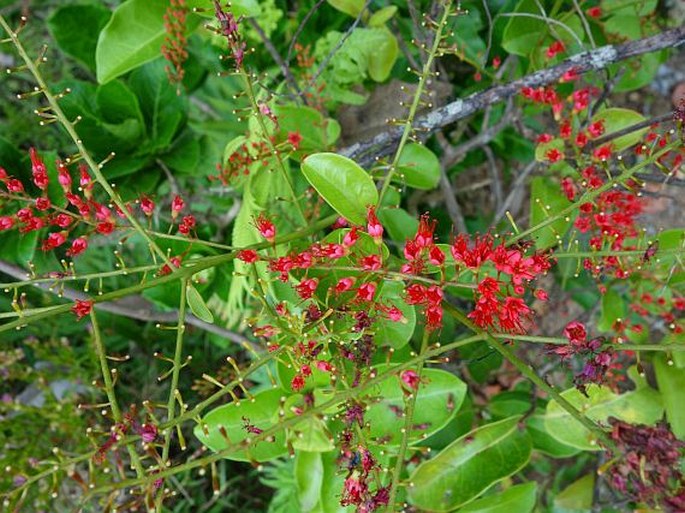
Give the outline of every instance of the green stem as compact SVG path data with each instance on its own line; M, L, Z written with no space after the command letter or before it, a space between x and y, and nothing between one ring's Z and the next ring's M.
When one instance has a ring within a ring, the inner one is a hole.
M471 322L466 315L450 304L445 302L443 305L444 309L456 320L474 332L483 335L488 343L519 370L522 374L530 380L540 389L545 391L565 410L574 418L595 435L598 440L601 440L604 446L610 449L615 449L615 445L603 429L588 418L579 411L550 385L546 381L539 377L532 367L521 359L509 348L490 334L480 329Z
M419 383L416 390L411 395L406 402L405 413L405 423L395 465L392 478L387 511L391 513L395 511L396 496L401 476L401 473L405 463L405 457L408 446L409 440L412 430L414 413L421 380L424 367L423 360L418 367L417 372ZM422 357L426 351L430 333L425 327L419 357Z
M431 78L433 63L442 40L442 33L446 25L451 12L451 2L447 1L444 5L444 10L441 18L438 24L432 45L423 67L417 88L404 125L404 129L398 146L388 172L383 182L377 203L377 206L381 205L384 196L396 171L402 151L410 136L413 129L413 123L420 104L426 83Z

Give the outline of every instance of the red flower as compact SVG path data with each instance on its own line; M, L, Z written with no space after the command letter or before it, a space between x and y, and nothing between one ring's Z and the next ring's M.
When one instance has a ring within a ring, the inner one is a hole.
M550 134L546 133L542 133L544 134L541 134L537 137L536 142L542 144L552 141L555 138Z
M238 252L237 257L240 261L250 264L255 262L260 259L256 251L247 249L249 250L242 250Z
M40 211L44 211L50 208L51 204L50 200L46 197L39 197L41 198L37 198L35 203L36 209Z
M171 213L172 219L176 219L178 215L183 209L185 205L184 200L180 196L176 195L172 201L171 206Z
M276 234L276 230L274 224L261 212L258 217L255 219L256 227L260 233L263 238L270 242L274 242Z
M35 184L39 189L43 190L47 189L49 180L46 167L44 163L38 154L36 150L32 147L29 151L32 165L33 180Z
M501 64L501 59L499 56L495 56L493 59L492 64L494 69L497 70Z
M58 181L63 190L67 192L71 190L72 180L71 176L67 168L62 161L58 160L56 162L58 170Z
M89 315L92 309L94 302L91 300L76 300L74 306L72 306L71 311L76 315L79 320L83 318L84 316Z
M318 285L318 279L314 278L302 280L296 287L296 290L299 296L303 299L307 299L311 298L314 294Z
M382 265L381 256L374 254L361 258L360 262L364 270L371 271L375 271L380 269Z
M358 298L364 301L373 301L374 296L376 291L377 285L375 282L369 282L363 284L358 288L357 293Z
M564 330L564 336L572 343L581 343L585 341L587 337L587 332L585 326L581 323L577 321L572 321L574 322L569 323Z
M140 205L141 209L146 216L150 216L154 213L155 204L153 200L146 196L143 196L140 201Z
M599 137L604 134L605 129L604 124L604 120L599 120L592 123L588 126L588 131L591 137L595 138Z
M434 240L433 237L434 231L437 223L436 219L431 221L427 213L421 216L417 232L414 238L414 241L419 248L424 248L433 245Z
M293 132L288 132L287 139L288 143L291 144L294 150L298 150L300 144L303 139L302 135L301 135L298 130Z
M84 237L80 237L73 240L71 247L66 253L69 256L73 257L78 255L82 253L87 249L88 245L87 239Z
M351 289L355 281L355 279L351 277L347 277L339 280L334 289L336 293L341 293Z
M9 192L14 193L23 193L24 191L24 187L21 181L20 180L11 178L13 179L8 179L6 182L6 186Z
M551 59L551 58L555 57L558 53L565 51L565 47L563 43L560 41L555 41L547 48L546 52L546 56Z
M600 7L599 6L595 6L590 8L586 10L587 15L592 18L598 18L602 16L602 11Z
M375 213L375 207L369 205L367 213L367 233L373 237L377 242L381 241L383 236L383 228L378 219Z
M406 289L406 296L405 300L407 304L412 305L423 304L426 300L426 289L423 285L417 284L410 284Z
M420 383L420 378L417 373L413 370L404 370L400 375L401 380L409 389L417 390Z
M550 148L545 154L546 159L550 162L554 163L559 161L563 159L563 153L561 152L556 148Z
M572 179L568 177L562 178L561 185L562 189L569 201L573 201L575 198L575 187Z
M184 235L188 235L196 225L196 221L194 215L188 215L183 217L182 221L179 227L179 232Z
M481 236L476 236L471 248L466 234L459 234L455 240L451 248L451 252L455 260L462 263L472 269L476 269L491 257L493 241L491 236L487 235Z
M292 390L297 392L303 388L305 384L305 377L298 373L292 378L291 382L291 386Z
M14 221L12 217L6 216L0 216L0 231L7 230L11 229L14 225Z
M609 145L605 145L596 149L593 153L593 157L598 160L602 161L606 161L611 157L612 153L611 146Z
M66 241L66 237L65 232L53 232L48 235L47 239L43 241L41 249L44 251L48 251L60 246Z

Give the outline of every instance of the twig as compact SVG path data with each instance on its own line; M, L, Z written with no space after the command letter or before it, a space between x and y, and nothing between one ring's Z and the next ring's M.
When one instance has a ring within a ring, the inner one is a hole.
M652 36L618 45L609 45L577 54L554 66L530 74L506 84L494 86L486 90L475 93L463 99L459 99L433 111L418 119L415 125L424 132L432 132L467 117L489 105L518 94L522 87L538 87L557 82L566 72L573 71L579 74L601 70L614 63L636 56L680 45L685 42L685 24L683 26ZM392 146L402 137L402 128L396 127L379 134L369 140L359 142L341 150L340 154L354 159L363 166L373 165L377 156L386 156L392 152Z
M534 170L537 166L538 162L534 160L528 164L516 178L509 193L494 217L492 224L493 226L499 223L510 208L517 194L524 184L527 178Z
M284 61L280 54L255 18L248 18L248 22L257 33L268 51L280 69L286 81L290 88L297 96L300 100L307 104L306 99L291 72L289 66L288 62Z
M440 176L439 185L445 204L449 216L458 233L466 233L468 232L464 217L463 212L457 200L455 192L447 174L447 170L450 166L446 163L444 155L450 146L443 134L439 133L438 141L443 149L443 156L440 163Z
M326 0L318 0L316 4L308 11L297 28L293 36L289 46L285 61L286 66L289 68L292 57L292 53L299 36L309 20L313 15Z
M485 153L488 163L488 172L491 178L491 191L494 197L495 207L495 211L497 211L501 208L503 201L503 191L498 168L492 149L487 145L483 145L482 149Z

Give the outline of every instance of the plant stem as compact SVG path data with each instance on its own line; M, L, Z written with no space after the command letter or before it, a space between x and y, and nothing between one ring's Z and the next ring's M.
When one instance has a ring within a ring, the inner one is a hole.
M444 11L436 29L434 40L423 67L417 88L405 122L403 132L398 146L388 172L383 182L378 199L377 206L381 205L384 196L397 169L400 157L410 135L413 130L413 124L423 93L426 84L432 74L433 62L437 54L440 45L442 41L442 33L446 25L451 12L451 2L447 1L444 5Z

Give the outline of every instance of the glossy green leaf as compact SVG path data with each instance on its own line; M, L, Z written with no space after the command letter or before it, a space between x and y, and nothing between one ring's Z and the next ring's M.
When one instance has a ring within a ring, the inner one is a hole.
M408 186L419 189L428 190L435 188L438 184L440 179L440 163L438 157L429 149L424 145L414 143L410 143L405 146L400 156L398 167L398 173L395 174L396 181L407 184Z
M534 227L571 204L563 193L559 184L546 177L536 177L532 180L531 189L530 216L530 226ZM546 249L555 245L567 232L573 221L572 216L568 222L562 218L534 232L533 237L536 242L537 249Z
M408 239L413 238L418 228L419 223L415 216L410 215L407 211L401 208L382 208L377 213L378 218L390 236L391 239L402 244Z
M396 61L399 54L399 47L396 37L388 28L379 29L378 40L372 52L369 53L368 69L369 75L374 81L379 82L385 81L389 76Z
M536 504L537 492L537 484L534 482L527 483L513 486L500 493L485 497L472 502L463 508L459 508L459 513L531 513Z
M575 388L564 391L561 395L587 417L596 422L606 423L609 417L614 417L627 422L652 425L661 419L664 410L660 394L652 388L644 387L618 395L614 393L608 388L590 384L587 388L588 398ZM545 425L548 433L564 444L582 449L591 451L600 449L593 434L588 430L557 403L553 400L548 403L545 416Z
M414 428L411 433L409 439L413 443L442 429L456 414L464 399L467 388L464 382L451 373L437 369L424 369L422 376L424 380L419 389L417 400L418 408L414 411L413 424ZM400 383L400 375L393 375L371 389L371 393L378 401L369 404L365 417L370 426L370 440L383 440L385 445L393 446L400 444L402 437L401 431L405 425L405 419L400 414L405 408L405 394ZM389 369L389 365L380 365L376 367L376 374L383 374Z
M365 4L364 0L328 0L329 4L336 9L354 18L358 17L362 12Z
M670 366L668 361L663 355L659 355L654 360L654 366L657 382L663 401L666 413L666 417L674 434L681 439L685 439L685 409L683 406L683 394L685 391L685 369L676 367L672 361Z
M622 108L607 108L595 114L592 119L593 122L603 120L605 129L604 135L608 135L645 120L644 116L633 110ZM619 151L629 147L639 142L648 129L648 127L630 133L612 140L613 148Z
M605 332L611 331L614 324L618 319L625 319L627 311L627 307L624 299L621 294L614 289L610 289L603 295L601 305L602 307L600 319L597 324L598 329Z
M320 500L321 491L324 475L324 471L321 453L315 452L297 451L295 458L295 466L294 470L300 508L301 513L308 513L312 511Z
M237 444L253 436L244 429L243 416L254 426L259 429L266 430L278 424L278 412L282 393L281 389L272 389L258 393L254 397L254 401L246 400L223 405L209 412L194 430L195 436L206 446L216 452L229 448L229 439L231 444ZM239 461L265 461L285 455L287 451L284 431L281 430L275 434L273 441L262 441L251 444L247 450L235 451L225 457L228 459ZM220 426L225 429L228 440L221 435Z
M100 31L107 23L111 15L111 11L103 5L95 4L82 4L66 5L54 11L47 20L47 25L59 48L66 54L76 59L93 71L96 69L95 56L95 51Z
M554 499L554 513L590 513L592 509L595 481L595 477L593 473L589 473L572 483L558 494Z
M410 503L420 508L436 512L447 512L463 506L472 501L493 485L524 467L530 458L532 445L530 438L526 432L519 429L518 424L521 417L517 416L482 426L456 440L433 458L419 465L408 480L414 485L409 488Z
M108 23L100 33L96 49L96 66L98 82L105 83L145 63L161 56L160 49L166 35L164 27L163 17L169 4L166 0L128 0L120 5L114 12Z
M327 452L332 451L335 447L333 438L327 429L325 424L321 419L314 417L310 417L304 419L300 422L291 430L292 440L292 445L295 449L310 452Z
M382 26L394 16L398 10L397 6L393 5L389 5L380 9L373 14L369 19L368 24L371 27L378 27Z
M310 107L290 105L276 106L274 110L279 120L279 130L277 137L279 141L285 141L289 132L298 132L302 137L297 154L303 152L308 154L317 151L322 151L329 147L337 139L336 132L339 136L340 126L336 120L324 117L319 111Z
M543 41L547 31L547 26L544 21L533 17L515 16L509 18L503 32L502 39L502 47L509 53L527 57ZM538 13L534 0L521 0L517 5L514 12L519 13Z
M241 16L252 17L260 15L262 11L258 0L231 0L227 8L227 3L223 1L222 6L228 11L230 11L237 19ZM198 13L202 16L214 19L215 17L215 10L213 0L187 0L186 3L189 8L198 8L203 9Z
M379 291L376 300L383 304L390 307L394 306L401 310L404 317L401 321L394 321L384 317L379 316L374 324L375 338L376 344L385 345L398 349L406 345L411 338L416 326L416 316L415 307L406 303L402 298L402 294L404 289L404 284L401 282L384 281L382 286Z
M535 413L526 420L526 426L531 437L534 450L541 452L553 458L567 458L575 455L581 452L579 448L566 445L555 438L547 431L545 423L545 418L544 414L539 414Z
M375 185L369 174L351 159L332 153L316 153L306 158L302 163L302 171L305 177L329 205L343 217L356 224L364 224L366 219L367 207L376 204L378 199L378 193Z
M214 320L213 315L209 309L200 293L192 285L188 285L186 295L187 293L187 302L193 314L200 319L211 324Z

